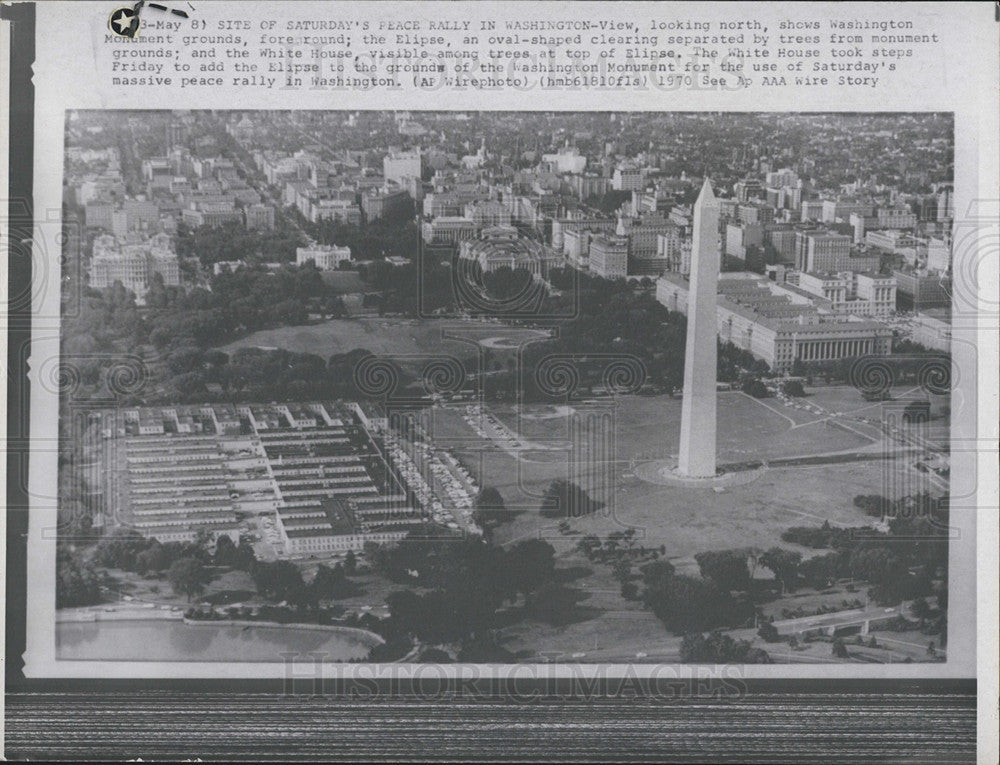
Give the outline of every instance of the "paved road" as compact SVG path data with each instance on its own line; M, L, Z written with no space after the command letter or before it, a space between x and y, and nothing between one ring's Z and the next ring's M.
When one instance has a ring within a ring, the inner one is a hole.
M878 620L894 618L901 614L901 609L897 607L886 608L880 607L872 607L865 609L857 609L777 621L772 624L783 634L814 629L832 627L844 627L857 625L867 620Z

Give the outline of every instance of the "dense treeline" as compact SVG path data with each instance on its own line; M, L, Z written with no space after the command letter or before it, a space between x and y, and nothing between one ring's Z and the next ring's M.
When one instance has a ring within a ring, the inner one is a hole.
M512 605L524 598L525 615L552 614L552 605L562 603L556 610L562 615L565 608L564 592L555 579L554 547L542 540L525 540L507 549L491 545L480 539L448 540L412 536L396 546L366 545L366 558L373 569L392 581L423 589L423 595L406 588L387 597L393 632L413 636L426 642L437 643L459 640L486 640L500 624L499 611L504 604Z
M203 267L211 269L216 262L241 260L250 265L258 265L268 262L294 262L296 258L296 248L305 246L306 240L298 230L285 222L283 217L278 215L274 230L259 230L247 229L242 222L235 221L216 226L210 225L191 227L182 221L177 224L176 251L179 258L197 258Z
M103 602L102 589L104 578L93 566L81 560L79 556L73 554L67 546L58 545L57 553L56 608L66 608L88 606Z
M587 394L604 385L607 366L616 359L638 360L638 375L630 376L636 384L626 388L633 393L646 381L659 391L673 392L682 388L687 319L661 305L649 291L632 289L624 280L611 280L591 277L558 268L550 273L550 281L562 293L545 298L540 311L547 315L568 317L558 321L558 337L526 346L523 351L523 371L498 372L484 381L486 397L512 399L520 387L525 401L548 401L561 396L545 391L543 383L542 363L549 356L568 356L574 359L574 394ZM733 383L746 374L765 375L770 371L766 363L730 343L719 343L718 380Z
M67 546L60 546L58 557L57 603L59 608L92 605L103 601L102 589L111 581L101 569L117 569L146 577L167 579L175 593L191 598L201 594L221 570L238 570L248 572L260 597L273 603L284 602L307 612L317 610L321 602L351 597L359 590L347 576L356 571L356 557L350 552L343 562L331 567L320 564L312 578L306 582L297 564L287 561L265 562L257 559L251 543L244 536L235 544L227 535L220 535L213 541L208 533L201 533L191 542L162 542L144 537L136 531L120 528L102 538L88 558Z
M388 202L381 217L356 225L330 219L324 219L314 223L305 219L297 209L292 213L305 231L322 245L350 246L353 260L370 260L394 256L412 258L417 254L419 243L419 231L415 218L414 200L407 198Z
M936 499L925 493L890 502L882 498L865 497L864 505L888 508L885 518L887 531L869 528L849 529L831 527L827 522L818 527L792 527L782 534L782 540L817 549L828 549L832 552L811 558L797 567L795 575L809 585L820 589L839 579L850 577L867 581L871 586L869 597L878 604L894 605L902 601L930 596L947 597L948 543L949 535L947 498Z
M119 284L101 291L86 289L78 300L78 316L62 325L64 356L71 357L80 382L73 394L79 399L108 392L105 377L107 370L124 356L158 360L144 365L149 377L131 388L135 400L155 401L157 397L184 400L203 391L204 385L217 377L220 384L238 378L238 371L223 369L229 364L226 355L208 349L245 333L269 327L304 323L312 310L327 316L341 316L344 310L341 298L322 282L315 267L310 264L301 267L287 266L275 272L253 268L221 273L212 279L211 290L196 288L187 293L181 288L165 286L158 274L154 277L147 295L147 309L139 309L132 295Z

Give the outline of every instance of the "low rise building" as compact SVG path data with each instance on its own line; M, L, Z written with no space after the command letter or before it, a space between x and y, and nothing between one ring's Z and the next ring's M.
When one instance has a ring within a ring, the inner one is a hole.
M314 244L306 247L300 247L296 249L296 264L300 266L312 261L319 270L338 270L341 263L350 262L352 255L350 248L346 246L342 247L334 245L318 245Z
M159 234L149 239L136 243L127 243L123 240L110 235L98 236L94 243L94 251L89 270L89 282L91 287L98 289L110 287L119 282L127 289L134 292L141 302L150 285L153 274L161 274L165 285L180 285L179 262L169 235Z
M424 223L422 227L422 235L425 242L429 244L449 244L453 245L475 237L476 233L476 224L468 218L463 217L441 216Z
M273 206L262 204L252 204L244 209L244 216L246 228L250 230L272 230L275 225L275 212Z
M834 314L828 302L821 298L814 299L805 291L787 284L779 284L757 274L738 272L719 274L718 333L721 340L749 351L767 363L774 372L789 373L797 362L824 361L868 355L887 355L891 352L892 330L881 322ZM680 275L667 273L657 281L657 300L670 310L686 313L689 288L687 279ZM821 300L822 313L815 305Z

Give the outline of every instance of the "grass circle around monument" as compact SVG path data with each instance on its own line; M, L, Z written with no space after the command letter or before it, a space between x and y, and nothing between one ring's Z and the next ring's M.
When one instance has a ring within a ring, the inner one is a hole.
M740 469L720 469L715 476L701 477L685 476L678 472L676 459L659 459L636 465L634 472L635 476L642 480L652 484L681 486L691 488L721 488L748 484L767 473L767 465L762 465Z

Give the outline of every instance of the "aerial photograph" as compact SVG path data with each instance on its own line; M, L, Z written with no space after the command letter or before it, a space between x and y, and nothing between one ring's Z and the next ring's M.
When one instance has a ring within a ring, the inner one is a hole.
M55 654L63 661L280 663L299 653L334 663L890 664L947 662L954 121L951 113L845 113L88 110L65 113L60 353L44 382L60 400Z

